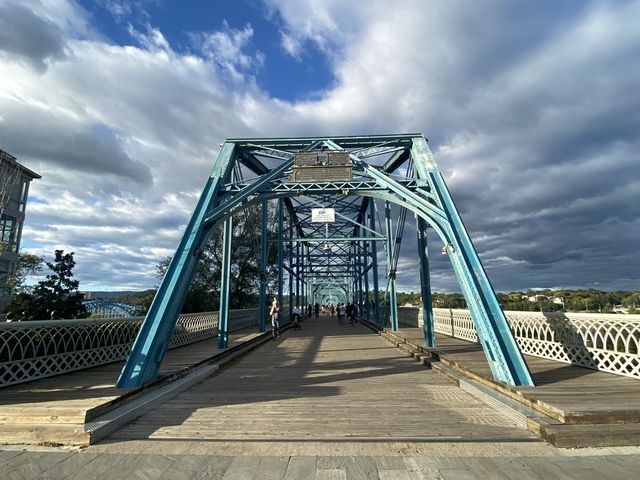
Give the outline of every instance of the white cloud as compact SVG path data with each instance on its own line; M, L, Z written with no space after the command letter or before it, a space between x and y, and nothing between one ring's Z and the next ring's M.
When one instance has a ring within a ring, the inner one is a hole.
M132 13L131 3L122 1L114 0L102 0L101 3L116 19L122 19L128 15Z
M251 43L254 31L249 23L241 30L231 28L225 20L221 29L217 31L193 33L190 36L193 43L203 57L220 66L236 79L243 79L243 72L252 71L260 68L264 64L265 56L259 51L252 55L244 52Z
M219 31L193 34L198 53L178 53L158 28L148 25L145 32L131 31L139 46L117 46L104 41L89 22L87 14L74 3L60 0L34 3L31 12L58 27L65 57L47 57L46 73L23 62L24 56L10 51L0 65L0 136L6 149L44 177L32 184L32 193L48 202L28 204L24 240L46 253L61 245L76 251L78 275L84 285L152 285L155 281L154 264L175 246L210 169L220 141L226 137L377 133L399 131L422 131L428 136L466 223L498 289L525 288L530 285L575 284L581 278L595 278L612 286L637 284L639 268L629 269L640 233L640 192L634 168L640 146L640 93L636 87L640 72L640 3L636 1L574 4L495 2L418 2L271 1L267 2L281 29L281 46L292 56L308 62L305 47L310 41L329 58L336 83L313 98L294 102L273 99L255 86L253 79L270 61L255 48L253 26L234 29L225 23ZM454 282L445 256L433 255L433 288L453 288ZM402 285L416 284L416 269L411 267L415 240L405 234ZM615 250L609 234L615 228Z
M332 56L334 48L344 44L350 30L354 30L358 27L357 23L362 19L362 12L368 4L375 8L378 2L367 2L367 5L354 2L344 2L333 0L315 2L311 1L279 0L264 0L269 8L272 16L278 17L284 24L281 34L281 46L291 55L297 58L306 42L313 42L317 48Z
M285 32L280 32L281 36L281 45L283 49L287 54L296 59L300 60L303 47L302 42L296 37Z
M132 38L138 42L142 47L148 50L161 50L169 52L171 49L168 42L160 30L152 27L148 24L146 25L147 33L142 33L135 29L133 25L129 24L128 27L128 31Z
M27 7L37 15L49 20L62 29L67 35L79 38L101 38L101 35L96 31L91 23L90 16L79 4L72 0L32 0L28 2L22 2L7 0L9 4L13 3L22 5L28 3Z

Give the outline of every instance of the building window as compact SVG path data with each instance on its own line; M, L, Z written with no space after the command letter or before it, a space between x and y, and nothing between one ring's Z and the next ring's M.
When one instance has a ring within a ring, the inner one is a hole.
M0 295L9 295L11 292L11 288L7 285L7 281L9 277L10 263L6 260L0 260Z
M28 188L28 182L27 180L23 178L22 180L22 184L19 199L18 211L21 213L24 213L27 200Z
M14 251L16 250L9 247L15 246L17 226L19 225L15 218L5 214L0 217L0 241L5 246L5 250Z

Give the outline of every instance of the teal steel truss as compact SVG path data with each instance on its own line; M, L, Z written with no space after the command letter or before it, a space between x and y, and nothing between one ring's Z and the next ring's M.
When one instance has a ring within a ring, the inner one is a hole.
M396 276L406 217L409 211L415 219L418 245L416 268L420 274L425 346L435 347L427 246L427 228L431 227L443 243L442 251L448 255L472 316L483 349L494 377L511 385L533 385L528 368L516 344L489 280L426 141L421 134L385 135L347 137L251 138L228 139L224 142L204 190L140 330L117 384L121 388L140 386L156 378L204 245L217 227L223 226L223 273L219 320L219 348L226 348L228 340L229 281L234 213L247 208L261 212L261 234L258 249L260 278L259 299L259 330L266 330L266 310L272 298L267 297L267 257L270 248L276 248L278 273L275 288L270 289L288 316L294 305L354 303L363 315L379 324L398 328ZM335 213L332 219L314 217L315 208ZM384 300L380 298L379 273L386 277ZM386 252L386 266L378 265L378 252ZM400 213L395 223L391 217L392 206ZM271 231L267 229L269 211L273 219ZM384 229L379 216L381 212L384 218Z

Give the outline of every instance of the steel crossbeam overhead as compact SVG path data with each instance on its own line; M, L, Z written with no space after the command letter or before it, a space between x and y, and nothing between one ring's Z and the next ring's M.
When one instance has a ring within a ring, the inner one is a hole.
M290 239L273 239L269 242L276 243L300 242L313 243L324 243L328 242L339 243L347 243L357 241L386 241L386 237L359 237L354 236L352 237L343 237L339 238L331 237L311 237L307 238L303 237L298 237Z
M204 245L216 229L224 226L222 257L223 273L218 332L220 348L226 348L228 339L228 312L234 300L229 295L229 276L232 269L233 215L244 209L253 209L260 214L261 232L255 232L259 247L255 268L260 274L259 297L259 330L267 329L265 312L272 296L276 296L290 315L293 304L355 302L366 316L382 326L390 322L392 330L398 328L395 276L415 274L397 270L406 214L411 211L415 219L418 242L416 269L419 273L426 347L435 346L430 289L427 228L438 235L443 244L469 308L494 378L512 385L532 385L530 374L510 331L491 285L426 141L422 134L391 134L385 135L290 138L233 138L223 143L200 199L144 321L117 384L121 388L140 386L156 378ZM385 241L387 307L383 308L379 296L379 273L377 244ZM394 232L390 215L392 206L401 210ZM277 259L275 266L268 263L270 248L275 248ZM271 267L277 270L275 285L267 284ZM378 205L384 205L385 229L380 223ZM330 211L330 217L316 217L315 209Z

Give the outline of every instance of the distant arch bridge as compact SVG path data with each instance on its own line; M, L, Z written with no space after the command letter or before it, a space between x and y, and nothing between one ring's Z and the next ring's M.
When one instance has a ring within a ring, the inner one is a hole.
M90 300L82 302L90 314L96 314L101 318L119 318L134 317L138 313L138 309L136 306L124 303L105 300Z

